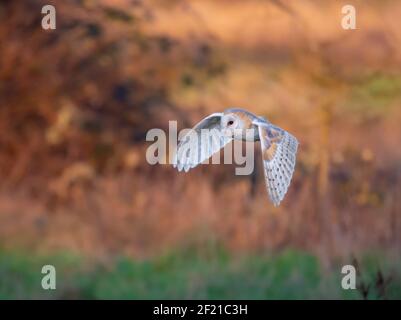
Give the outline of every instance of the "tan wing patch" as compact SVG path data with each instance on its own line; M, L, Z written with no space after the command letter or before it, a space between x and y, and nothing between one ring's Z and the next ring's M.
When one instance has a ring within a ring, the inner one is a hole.
M295 166L298 143L295 137L280 128L269 125L259 125L259 135L261 143L264 167L264 171L267 190L270 198L274 205L278 206L286 194L291 181Z
M276 153L277 149L277 145L276 143L272 143L270 147L264 150L263 155L263 159L267 161L271 161L274 157Z
M263 159L267 161L271 161L274 157L276 154L278 146L278 144L282 139L282 135L279 131L275 130L271 130L271 131L273 135L274 136L269 138L267 130L261 130L260 132L261 136L261 140L263 139L264 142L262 150L263 150Z

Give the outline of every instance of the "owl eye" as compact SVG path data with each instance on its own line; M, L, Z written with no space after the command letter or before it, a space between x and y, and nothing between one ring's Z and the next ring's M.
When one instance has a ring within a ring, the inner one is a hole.
M229 120L227 123L228 127L229 126L233 125L234 121L233 120Z

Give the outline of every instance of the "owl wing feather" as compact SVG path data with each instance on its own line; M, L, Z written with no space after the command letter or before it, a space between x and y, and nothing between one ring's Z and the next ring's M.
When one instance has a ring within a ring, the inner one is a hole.
M222 113L215 113L208 116L202 120L186 133L184 135L179 142L173 160L173 166L177 168L179 172L183 170L186 172L200 164L222 148L233 139L222 134L221 121Z
M268 193L271 200L275 206L278 206L283 199L291 182L296 162L296 155L299 143L296 138L286 131L261 119L253 122L258 127L261 144L265 179Z

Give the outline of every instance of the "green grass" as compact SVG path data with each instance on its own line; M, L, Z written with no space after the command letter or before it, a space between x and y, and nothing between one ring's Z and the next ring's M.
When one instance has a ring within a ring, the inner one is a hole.
M359 114L363 114L366 116L381 116L389 111L398 107L401 96L401 79L400 75L391 75L379 73L375 73L370 75L363 77L355 82L350 93L348 106L352 112Z
M107 263L102 263L67 254L62 254L43 256L31 256L27 254L4 251L0 252L0 299L19 299L23 298L50 299L66 298L71 299L83 298L88 299L184 299L188 298L201 299L308 299L312 298L357 299L362 297L358 290L342 290L340 285L341 281L340 265L325 276L316 257L306 253L291 251L272 256L264 255L232 256L221 249L209 249L201 251L188 249L163 255L153 259L137 261L124 257L116 258ZM364 272L360 276L364 283L372 285L369 299L385 298L396 299L401 297L401 286L399 274L394 274L394 270L401 270L393 262L376 257L367 256L360 265ZM57 289L48 291L41 289L41 269L44 264L53 264L57 271ZM391 274L392 278L383 295L374 290L375 279L379 265L385 276Z

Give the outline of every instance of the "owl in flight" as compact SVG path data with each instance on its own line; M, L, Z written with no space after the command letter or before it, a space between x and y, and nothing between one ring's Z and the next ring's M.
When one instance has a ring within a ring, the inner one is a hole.
M183 170L186 172L209 158L232 140L253 141L261 141L261 146L265 180L269 196L274 205L278 206L283 199L290 184L295 167L298 142L296 138L286 131L272 124L265 119L257 116L245 110L241 109L228 109L221 113L213 113L202 120L180 139L176 151L174 155L173 164L179 171ZM208 129L210 133L207 143L201 139L201 133L203 129Z

